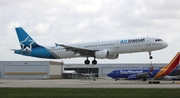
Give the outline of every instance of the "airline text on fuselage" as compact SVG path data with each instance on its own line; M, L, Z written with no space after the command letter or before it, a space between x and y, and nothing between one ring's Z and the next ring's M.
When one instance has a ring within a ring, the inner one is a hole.
M121 44L134 43L141 43L145 41L145 38L140 38L142 39L133 39L121 40L120 42Z
M138 74L143 73L143 70L120 70L120 74Z

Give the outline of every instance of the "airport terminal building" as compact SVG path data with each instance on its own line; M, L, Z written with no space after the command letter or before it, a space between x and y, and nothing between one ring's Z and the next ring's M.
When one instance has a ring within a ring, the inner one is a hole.
M162 67L168 64L166 63L152 63L154 64L146 63L128 63L108 64L87 65L83 64L65 64L62 62L44 61L0 61L0 79L37 79L56 78L66 78L70 76L68 75L74 75L76 76L72 78L78 78L82 77L83 74L95 74L96 77L104 78L108 78L107 75L110 72L114 70L121 69L127 69L132 68L130 69L137 68L149 68L153 65L155 68L158 67Z

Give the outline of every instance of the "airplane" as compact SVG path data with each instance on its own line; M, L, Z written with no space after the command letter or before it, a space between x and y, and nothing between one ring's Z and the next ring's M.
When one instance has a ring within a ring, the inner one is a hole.
M148 52L149 54L149 58L152 59L151 52L157 50L163 49L167 47L168 45L166 42L161 39L157 38L149 38L151 37L142 38L124 39L120 40L104 41L93 42L74 44L59 44L55 43L55 46L51 47L47 47L37 44L25 31L22 27L15 28L20 44L21 48L22 49L12 49L16 55L17 54L41 58L52 59L62 59L80 57L84 57L88 58L83 62L86 64L90 64L90 62L88 59L89 57L93 57L94 59L92 62L93 66L97 64L96 58L99 59L117 59L119 56L119 54L128 53L144 52Z
M171 75L179 71L178 67L180 59L180 52L178 52L168 65L165 66L161 68L154 68L153 70L153 67L149 68L142 68L126 69L114 70L106 75L110 77L113 79L115 79L115 81L116 81L121 78L127 78L129 80L137 80L142 79L142 81L146 81L148 77L149 78L156 79L156 78L163 77L169 75Z

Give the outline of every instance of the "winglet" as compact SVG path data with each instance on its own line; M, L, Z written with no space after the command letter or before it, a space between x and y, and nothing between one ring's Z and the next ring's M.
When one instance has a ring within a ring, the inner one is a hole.
M56 47L60 45L56 43L55 44Z

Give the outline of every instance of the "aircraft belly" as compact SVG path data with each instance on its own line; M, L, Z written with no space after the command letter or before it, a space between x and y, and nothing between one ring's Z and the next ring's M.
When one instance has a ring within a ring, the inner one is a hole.
M122 75L122 74L117 77L119 78L126 78L131 74L126 74Z
M116 51L116 52L123 53L129 53L138 52L142 52L147 51L146 46L145 46L142 44L137 44L135 45L125 45L119 46L121 47L117 50Z
M65 51L58 51L54 52L58 57L64 59L62 58L67 58L78 57L73 53L75 52Z

